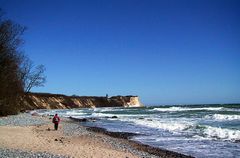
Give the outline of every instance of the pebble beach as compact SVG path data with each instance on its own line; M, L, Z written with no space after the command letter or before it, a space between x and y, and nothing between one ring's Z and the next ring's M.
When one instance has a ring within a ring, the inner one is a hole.
M51 117L33 116L29 113L20 113L22 114L5 117L0 117L0 132L1 136L0 141L0 157L10 157L8 158L17 157L22 158L26 157L43 158L54 158L77 157L132 157L157 158L163 156L154 155L144 151L139 150L131 146L126 139L115 138L102 133L95 132L87 129L87 127L82 126L78 123L66 118L62 119L59 131L54 131L51 122ZM26 138L28 140L18 143L17 142L19 141L18 136L21 132L22 134L26 128L31 132L32 130L36 137L38 137L42 139L46 139L49 143L47 149L41 146L40 142L36 145L33 144L29 146L25 144L29 141L32 141L29 134L29 140L27 135ZM70 141L75 142L74 146L79 145L80 149L82 146L84 150L90 150L83 153L70 152L67 147L72 145ZM67 148L67 152L59 152L58 154L59 148L55 151L54 145L57 143L58 148L60 145L60 150L64 150L64 148ZM84 148L83 144L87 144L88 149ZM104 152L109 155L103 155ZM16 130L20 128L20 131ZM57 135L54 134L57 132ZM93 147L96 145L96 148ZM11 135L10 133L14 133ZM82 141L86 141L82 143Z

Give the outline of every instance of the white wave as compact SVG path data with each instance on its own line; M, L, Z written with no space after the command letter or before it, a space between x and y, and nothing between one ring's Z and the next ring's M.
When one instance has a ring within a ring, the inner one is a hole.
M96 112L102 112L109 111L113 111L113 108L111 107L104 107L102 108L94 108L93 111Z
M88 116L71 116L71 118L77 119L90 118ZM69 115L69 117L70 117L70 116Z
M131 114L115 114L101 113L92 113L91 116L94 117L110 117L117 116L118 118L122 118L137 117L143 117L148 115L137 115L135 116Z
M64 114L68 116L74 116L75 115L80 116L78 115L83 115L88 114L81 111L68 111Z
M35 113L42 114L36 111L37 110L33 110L29 112L31 115Z
M232 141L236 140L240 140L240 132L239 130L227 129L223 128L213 127L208 126L205 130L204 128L204 134L209 138L216 138L226 140L232 140Z
M193 126L193 123L185 122L180 122L176 123L175 121L170 121L164 122L159 120L149 119L151 118L145 119L128 118L120 118L121 121L133 122L135 124L143 126L152 128L161 129L174 132L174 131L177 132L182 131L189 128Z
M91 116L94 117L109 117L116 116L112 114L100 113L92 113Z
M126 108L118 107L103 107L99 108L94 108L93 111L96 112L105 112L118 111L122 111L126 110Z
M204 117L207 118L208 118L216 120L240 120L240 115L227 115L219 114L216 114L212 115L208 115Z
M42 112L37 110L32 111L29 113L33 114L31 113L38 113L40 115L47 115L45 116L52 115L56 115L54 114L59 113L55 110L52 110L48 111L50 110Z
M179 107L172 107L168 108L155 108L152 110L157 111L161 111L163 112L168 111L172 112L170 111L189 111L204 110L211 110L209 111L221 110L224 108L222 107L212 107L198 108L193 108Z

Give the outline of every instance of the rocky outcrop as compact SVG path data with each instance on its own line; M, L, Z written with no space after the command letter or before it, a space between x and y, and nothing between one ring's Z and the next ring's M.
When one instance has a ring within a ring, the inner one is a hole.
M38 109L56 109L77 108L84 108L105 107L138 107L143 106L140 102L138 96L114 96L109 98L105 97L89 96L69 96L57 94L41 93L27 93L25 96L23 110Z

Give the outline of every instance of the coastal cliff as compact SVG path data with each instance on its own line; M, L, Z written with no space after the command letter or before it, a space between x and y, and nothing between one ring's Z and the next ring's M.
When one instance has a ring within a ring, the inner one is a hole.
M59 94L39 93L27 93L25 96L23 106L24 104L23 110L40 109L59 109L80 108L84 108L105 107L139 107L143 106L140 102L138 96L114 96L109 98L105 97L91 96L68 96Z

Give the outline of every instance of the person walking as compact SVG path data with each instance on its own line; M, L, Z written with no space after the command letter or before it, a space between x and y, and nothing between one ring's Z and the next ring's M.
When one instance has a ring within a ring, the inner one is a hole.
M52 120L52 121L54 124L54 129L57 130L58 130L58 125L60 121L60 119L58 115L59 114L55 114L55 115Z

